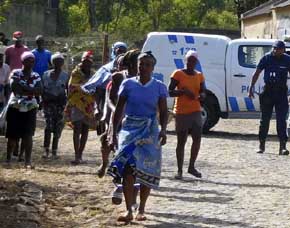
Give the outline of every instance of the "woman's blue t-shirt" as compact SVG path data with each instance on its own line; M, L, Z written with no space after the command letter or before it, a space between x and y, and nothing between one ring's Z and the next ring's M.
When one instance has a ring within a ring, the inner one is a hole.
M127 115L141 117L150 117L156 115L157 111L158 104L159 98L164 98L168 97L168 92L166 86L162 82L152 78L149 82L144 85L141 84L135 76L134 78L130 78L123 81L120 87L119 92L119 96L127 97L127 101L125 110L125 114Z

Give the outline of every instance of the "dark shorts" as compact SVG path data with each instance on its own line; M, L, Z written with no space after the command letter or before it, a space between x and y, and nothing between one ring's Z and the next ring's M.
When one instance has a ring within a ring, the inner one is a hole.
M176 133L186 131L190 134L197 135L201 135L202 131L202 121L201 112L194 112L190 114L176 114L175 120L176 126Z
M6 138L14 138L14 139L18 138L22 138L28 136L33 136L35 131L36 125L36 117L37 109L34 109L27 112L20 112L18 109L10 107L7 112L7 121Z

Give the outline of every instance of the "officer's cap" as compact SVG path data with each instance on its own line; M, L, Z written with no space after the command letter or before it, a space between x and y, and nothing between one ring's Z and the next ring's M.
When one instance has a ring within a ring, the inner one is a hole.
M274 42L273 47L275 48L279 48L280 49L285 48L285 43L283 41L279 40L278 40Z

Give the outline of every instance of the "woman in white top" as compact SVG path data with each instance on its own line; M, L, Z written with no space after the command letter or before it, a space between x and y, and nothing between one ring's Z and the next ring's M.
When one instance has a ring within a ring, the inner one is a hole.
M24 149L25 155L25 168L32 168L31 164L32 140L34 133L36 125L36 114L38 109L38 105L36 97L40 95L42 91L41 77L37 73L32 71L35 58L31 52L27 51L21 55L21 60L23 65L22 69L17 69L13 70L11 74L10 83L11 89L14 95L9 106L7 114L7 123L6 138L8 138L7 147L7 162L10 163L11 159L11 154L14 150L18 139L21 138Z

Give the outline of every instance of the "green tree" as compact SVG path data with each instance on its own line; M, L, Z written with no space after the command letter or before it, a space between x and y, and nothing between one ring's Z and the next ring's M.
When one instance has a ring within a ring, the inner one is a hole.
M262 4L268 2L268 0L234 0L234 1L236 5L236 10L239 21L240 19L242 14Z
M236 6L234 2L230 0L186 0L156 0L138 1L129 0L125 1L116 1L111 8L107 6L109 10L110 20L101 20L102 14L98 13L100 26L99 28L104 32L104 24L110 34L113 34L124 40L141 40L149 31L159 31L187 29L201 27L207 28L234 29L239 29L237 16L236 15Z
M86 4L84 3L86 2L82 2L82 3L69 6L67 11L68 13L69 29L70 34L79 34L84 33L90 31L89 19L88 14L88 9Z
M8 13L9 8L11 3L10 0L1 0L0 3L0 23L4 22L7 19L5 18L7 11Z
M118 0L60 0L58 20L59 35L77 35L93 31L108 32L124 40L133 41L142 39L148 32L153 31L180 30L185 29L189 31L192 28L202 27L207 28L238 29L238 19L237 15L238 9L248 7L251 1L243 0ZM3 2L38 4L45 4L47 0L26 0L22 1L18 0L7 0ZM263 1L253 1L257 4ZM2 3L0 9L0 16L1 15Z
M214 29L230 29L234 30L238 28L238 21L237 17L234 13L227 11L223 10L225 11L218 12L217 10L210 10L203 19L202 24L201 22L202 27Z

